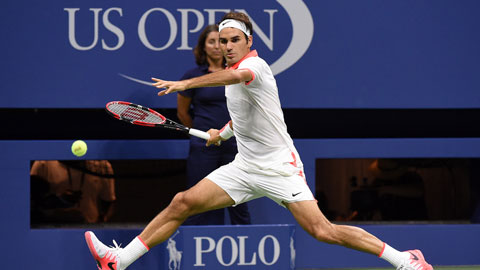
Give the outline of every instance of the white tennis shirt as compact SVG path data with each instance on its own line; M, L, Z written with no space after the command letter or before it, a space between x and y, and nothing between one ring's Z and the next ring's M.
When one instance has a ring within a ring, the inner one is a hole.
M245 69L250 71L253 77L251 81L226 86L227 107L232 120L234 133L237 141L238 153L233 164L247 171L268 175L274 175L278 174L286 176L298 174L303 167L297 151L289 134L288 133L280 103L276 81L268 64L258 56L257 52L253 50L241 60L229 69Z

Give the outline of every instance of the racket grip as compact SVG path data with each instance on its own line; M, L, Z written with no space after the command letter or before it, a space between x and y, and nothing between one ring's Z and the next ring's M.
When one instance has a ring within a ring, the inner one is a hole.
M190 129L189 130L189 134L193 136L194 136L207 140L211 137L210 136L208 133L197 129L192 128Z

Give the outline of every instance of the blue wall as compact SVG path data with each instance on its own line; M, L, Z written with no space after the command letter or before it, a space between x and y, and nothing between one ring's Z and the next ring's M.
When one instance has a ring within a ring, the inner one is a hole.
M74 262L72 269L84 269L94 267L83 239L83 230L58 229L54 230L32 230L29 226L29 166L31 160L56 159L73 159L70 149L71 141L0 141L1 178L0 201L2 220L0 227L0 236L5 244L1 245L0 252L4 258L4 267L25 269L34 267L44 269L64 267ZM385 157L480 157L480 139L355 139L335 140L294 140L304 163L308 183L312 189L315 185L315 158L362 158ZM399 249L421 248L433 264L480 264L479 249L480 225L372 225L363 227ZM188 142L184 140L166 140L164 141L87 141L89 149L85 159L134 159L138 158L165 159L184 159L187 154ZM297 227L296 234L298 267L363 267L383 266L388 265L377 258L341 248L318 243ZM291 224L296 223L287 211L267 199L260 199L252 202L253 220L258 224ZM115 239L126 244L139 230L110 229L101 234L104 239ZM149 266L158 264L158 257L163 255L164 247L154 248L154 255L147 256L141 261ZM24 260L26 254L32 259Z
M254 47L276 72L282 104L286 108L480 108L479 46L480 38L478 34L480 2L473 0L402 1L312 0L246 0L239 2L218 0L202 1L164 1L146 0L133 2L126 0L45 1L3 0L0 4L0 28L2 60L0 64L0 79L2 83L0 94L0 107L95 108L101 108L110 100L126 100L152 107L175 108L175 96L155 97L155 89L124 78L119 73L147 82L153 75L169 80L177 79L194 64L191 50L201 29L205 24L217 22L225 10L236 9L247 12L255 23ZM98 27L93 23L98 18Z

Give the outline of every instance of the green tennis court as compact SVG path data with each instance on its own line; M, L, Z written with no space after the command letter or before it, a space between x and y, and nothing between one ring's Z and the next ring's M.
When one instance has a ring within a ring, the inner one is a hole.
M480 265L476 265L478 266L434 266L434 269L437 270L480 270ZM301 269L304 270L392 270L393 268L391 267L389 268L355 268L335 269Z

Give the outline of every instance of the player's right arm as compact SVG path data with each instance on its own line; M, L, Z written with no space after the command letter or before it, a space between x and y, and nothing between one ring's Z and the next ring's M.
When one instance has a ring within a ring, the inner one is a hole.
M229 139L234 135L233 132L233 124L231 120L220 130L216 129L211 129L206 132L210 134L210 138L207 142L207 146L209 146L212 144L219 146L221 141L225 141Z
M174 92L187 90L187 89L203 87L209 87L229 85L252 80L253 76L249 70L243 69L239 69L235 70L224 70L212 73L207 74L199 77L192 78L180 81L166 81L155 78L151 79L156 82L151 84L158 88L166 88L158 93L158 95L161 96Z
M223 141L225 141L229 139L233 136L234 136L233 127L233 123L231 119L219 132L219 135Z
M207 147L213 144L219 146L222 140L222 139L219 134L220 134L220 131L217 129L211 129L206 132L210 135L210 138L207 140L206 145Z

